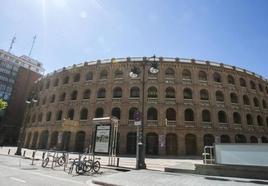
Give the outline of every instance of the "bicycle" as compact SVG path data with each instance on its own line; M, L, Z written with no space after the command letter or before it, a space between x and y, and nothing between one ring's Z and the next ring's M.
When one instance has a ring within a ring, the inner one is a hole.
M101 166L99 161L98 160L100 160L100 158L95 158L93 156L93 161L92 159L86 160L84 167L83 167L85 172L92 172L94 171L96 173L99 171ZM97 159L97 161L95 161L95 159Z
M42 165L43 168L45 168L49 162L49 157L52 157L53 158L53 162L58 162L56 163L60 166L64 165L64 164L66 161L66 155L64 152L59 158L57 153L57 157L55 157L55 152L54 155L51 155L51 151L50 153L49 151L47 157L43 160Z
M79 155L79 158L71 159L69 160L72 161L71 166L70 166L68 174L72 174L72 172L75 165L75 169L77 174L81 174L85 172L84 169L85 164L85 160L86 156L82 162L81 159L81 155Z

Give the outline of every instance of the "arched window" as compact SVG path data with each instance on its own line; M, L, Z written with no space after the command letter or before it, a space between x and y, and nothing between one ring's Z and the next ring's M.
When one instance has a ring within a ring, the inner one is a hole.
M238 112L234 112L233 115L233 122L236 124L241 124L241 117L239 113Z
M216 101L223 102L224 102L224 96L222 92L218 90L217 92L216 90Z
M104 110L101 108L97 108L95 112L95 118L102 118L104 114Z
M257 119L258 126L263 126L263 118L259 115L258 114Z
M219 111L218 114L218 119L219 123L227 123L227 117L225 112L223 111Z
M262 136L261 139L262 143L268 143L268 141L266 137L264 136Z
M201 91L200 89L200 99L203 100L209 100L209 94L207 90L206 89L202 89Z
M113 89L113 98L121 98L122 96L122 89L119 87L117 87Z
M206 72L202 71L199 71L199 80L202 81L207 81L207 76Z
M171 68L167 68L165 72L165 77L168 78L175 78L175 71Z
M105 88L101 88L98 90L97 97L98 98L105 98L106 96L106 92Z
M259 107L259 100L255 97L254 96L253 103L254 101L254 106L257 107Z
M69 120L73 120L74 118L74 109L69 109L67 116L67 117Z
M46 117L46 121L50 121L51 119L51 112L49 112L51 111L47 112Z
M175 89L173 87L170 87L166 88L166 98L175 98Z
M85 80L88 81L93 80L93 73L92 72L88 72L85 76Z
M134 107L133 107L129 109L129 118L128 116L129 120L134 120L134 114L137 110L138 112L138 109Z
M47 90L50 86L50 80L48 80L46 84L46 88Z
M84 108L82 110L81 108L80 115L80 120L87 120L88 116L88 109Z
M193 110L189 108L190 109L186 109L184 112L184 120L187 121L194 121L194 114Z
M262 104L264 109L267 109L267 104L265 100L262 100Z
M169 121L176 121L176 111L172 108L168 108L166 111L166 119Z
M42 113L39 113L38 118L38 122L41 122L42 120Z
M115 75L115 78L123 78L123 71L122 71L118 69L115 71L114 77Z
M266 93L267 95L268 93L268 87L265 87Z
M228 75L228 82L229 84L233 84L234 85L235 84L235 80L233 76L232 75Z
M230 95L231 103L238 103L238 98L236 94L235 93L231 93Z
M55 95L53 94L50 99L50 103L54 103L55 101Z
M258 141L257 137L253 136L251 136L250 139L250 143L258 143Z
M247 95L244 95L243 97L243 101L244 105L250 105L250 103L249 99Z
M140 97L140 92L139 87L132 87L130 91L130 97L136 97L134 98Z
M59 101L65 101L66 93L64 91L60 96Z
M59 80L57 77L54 81L54 87L58 86Z
M189 88L185 88L183 92L184 99L192 99L192 90Z
M247 125L253 125L253 119L251 115L252 114L248 114L246 115Z
M221 79L221 75L218 73L216 71L213 75L213 78L215 82L221 83L222 82Z
M75 90L74 90L71 95L71 100L76 100L77 99L77 95L79 93Z
M102 70L100 74L100 79L107 79L108 78L108 74L106 70Z
M148 90L148 98L157 98L157 88L155 87L150 87Z
M65 78L64 76L63 83L64 84L68 84L69 82L69 77L67 75Z
M91 91L88 89L86 89L83 94L83 99L89 99L90 97Z
M116 107L112 109L112 116L114 116L120 120L121 116L121 112L120 108Z
M221 143L230 143L230 137L227 135L221 135L220 139Z
M157 120L158 118L157 110L154 108L149 108L147 112L147 120Z
M256 86L255 81L254 83L251 79L250 84L251 89L256 90Z
M204 146L213 146L214 142L215 142L215 139L213 135L211 134L205 134L203 138L204 144Z
M210 111L208 110L203 110L202 113L202 121L205 122L211 122L211 120Z
M235 135L235 143L246 143L247 141L245 136L240 134L236 134L238 135Z
M191 73L188 69L184 69L182 72L182 78L185 80L191 80Z
M260 84L258 84L260 92L263 92L263 86Z
M56 115L56 121L58 121L62 120L62 110L59 110Z
M240 86L245 87L246 87L246 82L244 78L240 78Z
M80 74L78 73L76 74L75 74L73 78L73 82L79 82L80 80Z

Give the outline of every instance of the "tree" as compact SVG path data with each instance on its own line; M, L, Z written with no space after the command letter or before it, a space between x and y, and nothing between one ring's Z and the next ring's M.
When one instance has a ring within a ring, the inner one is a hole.
M2 110L6 108L7 106L7 102L2 99L0 99L0 110Z

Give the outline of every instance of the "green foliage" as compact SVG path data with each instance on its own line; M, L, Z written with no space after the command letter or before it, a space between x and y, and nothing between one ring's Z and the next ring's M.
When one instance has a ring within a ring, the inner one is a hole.
M2 110L6 108L8 104L7 103L7 102L2 99L0 99L0 110Z

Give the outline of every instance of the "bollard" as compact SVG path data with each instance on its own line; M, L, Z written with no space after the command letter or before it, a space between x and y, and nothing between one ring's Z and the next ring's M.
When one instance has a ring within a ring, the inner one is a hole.
M119 157L117 157L117 167L119 167Z
M24 150L23 154L23 158L24 156L25 158L26 150Z
M33 151L32 158L32 164L30 165L34 165L34 163L35 153L37 152Z
M11 149L8 150L8 156L10 153Z
M47 152L43 152L42 156L42 160L44 160L45 156L45 153Z

